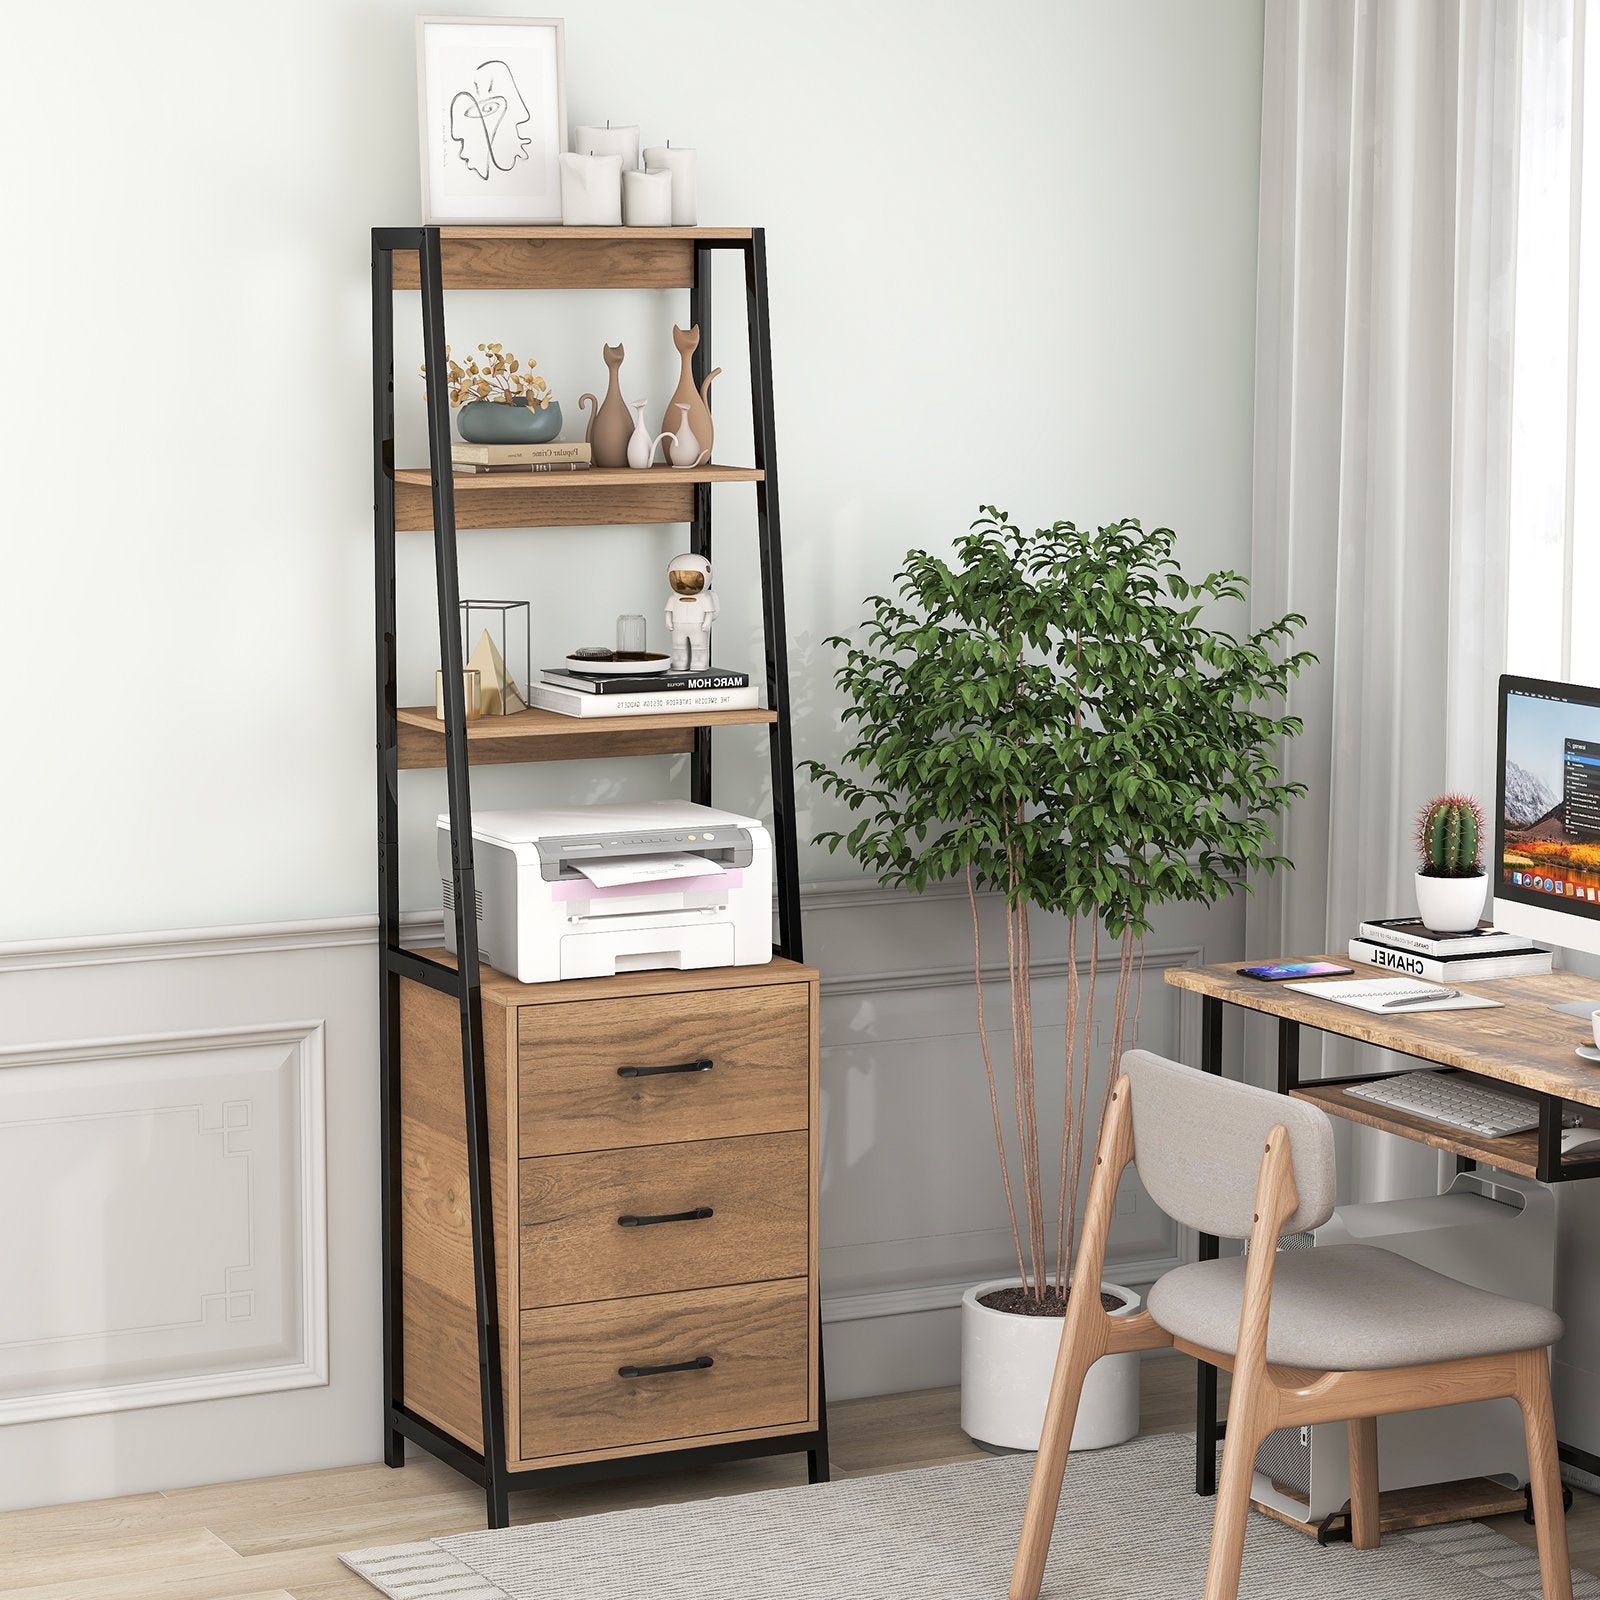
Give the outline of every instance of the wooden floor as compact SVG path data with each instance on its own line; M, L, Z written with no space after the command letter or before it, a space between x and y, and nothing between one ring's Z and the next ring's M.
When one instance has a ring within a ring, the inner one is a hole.
M417 1458L397 1472L378 1464L0 1515L0 1600L375 1600L376 1592L338 1563L338 1551L408 1541L481 1527L482 1497L472 1485L430 1458ZM957 1390L943 1389L833 1404L830 1413L834 1475L846 1478L934 1465L980 1455L959 1429ZM513 1495L512 1520L526 1522L804 1483L804 1457L727 1464L686 1474ZM1192 1427L1193 1365L1180 1357L1154 1357L1145 1362L1141 1432L1182 1432ZM1568 1522L1575 1564L1600 1572L1600 1499L1580 1492ZM1531 1547L1533 1531L1517 1516L1495 1521L1506 1534Z

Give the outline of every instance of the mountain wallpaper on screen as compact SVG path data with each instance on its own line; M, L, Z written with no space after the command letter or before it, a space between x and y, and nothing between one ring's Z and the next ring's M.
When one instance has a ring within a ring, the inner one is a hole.
M1508 758L1505 773L1505 816L1508 823L1515 827L1524 827L1536 822L1560 803L1542 781Z

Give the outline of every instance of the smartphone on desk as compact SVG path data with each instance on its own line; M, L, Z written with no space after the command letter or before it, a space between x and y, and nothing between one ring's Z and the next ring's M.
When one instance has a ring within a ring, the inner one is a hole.
M1322 961L1316 962L1278 963L1249 966L1238 969L1238 975L1269 982L1339 976L1354 975L1353 967Z

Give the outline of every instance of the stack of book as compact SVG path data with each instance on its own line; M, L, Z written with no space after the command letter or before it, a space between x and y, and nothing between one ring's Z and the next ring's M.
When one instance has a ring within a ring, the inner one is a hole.
M1347 945L1350 959L1439 983L1474 982L1503 978L1548 975L1552 970L1552 952L1515 935L1500 932L1484 921L1475 929L1458 933L1440 933L1429 929L1416 917L1365 921Z
M749 674L718 669L640 674L586 674L562 666L542 669L539 682L531 686L531 706L575 717L602 717L751 709L760 705L759 689L750 682Z
M582 442L558 441L539 443L489 444L452 441L453 470L457 473L588 471L592 464L590 444Z

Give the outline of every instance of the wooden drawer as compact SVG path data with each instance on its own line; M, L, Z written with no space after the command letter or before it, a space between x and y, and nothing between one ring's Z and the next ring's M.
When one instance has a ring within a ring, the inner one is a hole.
M809 1425L810 1322L808 1281L803 1279L639 1297L627 1300L525 1311L521 1316L521 1442L524 1460L772 1427ZM637 1371L667 1365L681 1368L665 1372Z
M530 1157L799 1129L809 1123L810 985L777 984L769 986L523 1006L519 1018L519 1112L521 1156Z
M522 1160L520 1164L521 1305L530 1308L800 1276L809 1271L809 1134L798 1131Z

